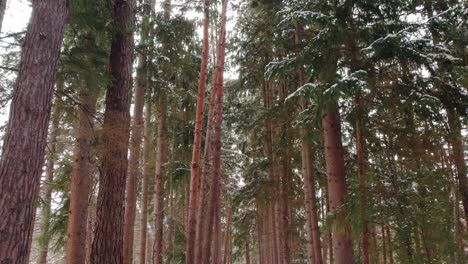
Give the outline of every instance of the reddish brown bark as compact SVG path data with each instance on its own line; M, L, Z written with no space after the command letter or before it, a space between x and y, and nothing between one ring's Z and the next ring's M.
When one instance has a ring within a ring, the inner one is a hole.
M211 263L216 264L221 264L221 181L221 148L222 126L223 114L222 116L224 93L224 79L223 77L224 73L226 37L226 17L228 0L224 0L222 7L219 38L217 50L217 62L215 71L215 86L217 99L216 104L216 113L217 111L215 127L213 156L213 169L212 184L210 201L212 205L209 212L209 223L205 238L208 241L212 234L213 236L213 258ZM208 250L206 260L210 260L210 250Z
M151 172L150 173L151 151L151 116L152 112L150 100L147 100L146 107L145 119L144 123L145 127L144 135L143 156L144 166L143 173L141 201L141 220L140 224L141 228L140 232L140 238L141 238L139 250L140 256L139 264L145 264L147 259L146 252L147 237L148 199L149 179Z
M110 70L113 81L107 90L102 142L103 152L97 207L97 219L91 257L92 263L123 263L123 237L124 215L125 189L128 165L127 155L129 142L130 126L130 109L132 86L133 40L135 0L117 0L113 2L114 6L113 22L116 30L112 39L110 62Z
M217 94L216 88L214 84L216 80L213 80L213 87L211 91L209 104L208 117L206 128L203 163L202 174L200 181L200 193L199 197L200 199L197 211L197 218L196 222L197 226L196 235L196 240L199 246L195 248L195 252L196 264L206 263L206 253L209 249L209 240L205 240L207 216L208 204L208 175L210 171L212 138L212 132Z
M52 99L56 73L56 68L62 42L65 23L68 13L66 0L45 0L41 1L32 1L33 11L22 50L20 67L11 104L9 120L4 138L2 157L0 165L0 263L27 263L30 251L35 209L35 199L37 198L45 151Z
M124 264L129 264L133 263L133 249L136 206L136 195L137 179L139 175L140 157L142 137L144 96L147 78L145 69L146 61L146 56L141 54L140 53L137 72L137 81L135 89L134 101L132 134L130 141L129 173L127 181L126 190L125 218L124 231Z
M52 190L51 185L53 181L54 177L54 168L56 152L56 146L59 127L60 116L58 112L59 111L57 99L55 103L51 130L48 145L49 153L48 153L46 169L46 178L43 187L43 201L41 230L40 240L41 238L40 246L40 250L37 262L39 264L46 264L47 262L48 251L50 238L49 237L49 232L51 209L51 204ZM63 82L57 85L63 86ZM57 89L63 90L63 87Z
M247 240L246 245L246 252L245 254L246 264L250 264L250 250L249 243Z
M333 227L332 243L336 264L354 263L354 258L353 245L350 237L351 231L349 220L343 211L345 202L346 192L346 185L343 148L342 144L340 118L337 105L335 105L322 116L322 124L324 132L325 155L328 179L328 194L331 214L337 214ZM339 209L341 212L337 213Z
M190 188L190 195L188 207L188 221L186 259L186 264L191 264L195 263L194 245L196 236L196 211L198 204L198 200L200 185L199 187L200 181L199 177L200 171L200 158L202 138L203 115L204 109L205 93L207 74L207 70L209 51L209 9L210 1L206 0L204 2L204 13L205 13L203 29L203 49L198 91L195 122L195 128L192 158Z
M93 136L93 121L95 110L97 97L95 89L91 88L87 91L85 87L80 93L80 105L78 109L78 115L76 125L76 142L74 148L74 158L71 176L71 183L70 204L67 231L66 260L67 264L84 264L86 260L87 237L92 235L87 233L88 215L88 200L91 189L92 157L91 152Z
M163 91L159 94L158 107L158 133L157 138L156 161L155 183L154 206L155 228L155 237L153 249L153 264L161 264L163 260L163 236L164 202L163 177L165 167L164 163L165 163L167 144L167 105L165 92Z

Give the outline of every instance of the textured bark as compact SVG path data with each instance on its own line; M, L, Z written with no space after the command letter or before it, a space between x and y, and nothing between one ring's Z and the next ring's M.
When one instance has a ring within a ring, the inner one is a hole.
M33 11L23 47L21 57L20 67L11 104L9 120L4 138L2 157L0 164L0 263L26 263L29 256L34 222L35 200L37 198L45 151L52 99L56 73L56 68L62 42L65 23L68 13L66 0L45 0L33 2Z
M162 264L163 260L163 236L164 202L163 177L165 167L164 166L166 155L167 141L167 105L165 91L160 92L158 104L158 132L157 139L156 160L155 169L156 167L155 178L154 210L155 228L155 237L153 249L153 264Z
M223 117L222 113L223 109L224 89L224 73L226 37L226 17L228 0L224 0L222 7L219 38L217 50L217 62L215 72L215 86L217 99L216 104L216 121L214 129L215 130L213 146L214 144L213 155L213 167L212 186L210 195L211 209L208 213L209 219L208 227L205 238L207 242L213 234L213 258L211 263L216 264L221 264L221 178L221 148L222 144L221 140L222 134L222 123ZM206 260L210 260L210 250L208 250Z
M59 127L60 116L58 112L59 110L57 104L57 100L54 107L52 124L51 129L49 140L49 151L47 159L46 172L46 178L43 187L43 200L42 217L40 241L40 250L37 262L39 264L46 264L47 262L48 251L50 238L49 237L49 232L51 209L51 203L52 189L50 185L52 184L54 177L54 168L56 152L56 146ZM63 82L57 85L63 86Z
M331 214L337 214L339 210L343 210L342 206L344 205L346 193L346 185L343 148L342 144L340 119L337 105L322 116L322 124L324 132L325 155L328 179L328 194ZM350 237L351 231L349 220L346 213L340 212L336 217L333 227L333 236L332 243L336 264L354 263L353 243Z
M110 60L110 69L113 80L107 90L102 142L103 151L97 208L97 216L96 227L91 256L92 263L123 263L123 237L124 215L125 189L128 165L127 155L129 142L130 126L130 110L132 83L133 46L134 46L133 36L135 0L115 0L114 5L113 23L116 29L112 41Z
M206 0L204 2L204 14L205 12L203 30L203 49L200 73L196 111L194 139L193 148L191 168L190 193L188 208L187 240L186 259L186 264L195 264L195 259L194 246L196 235L196 211L198 204L200 184L199 173L200 175L200 158L202 138L203 115L204 109L208 59L209 55L209 9L210 1Z
M93 120L95 112L97 96L96 89L91 88L88 90L82 90L80 93L80 105L78 109L78 115L76 125L76 142L74 148L74 158L71 176L71 186L69 215L67 229L66 264L84 264L86 260L86 238L91 234L87 234L88 214L88 200L91 189L92 158L91 153L93 134Z
M145 112L145 120L144 124L145 126L143 152L143 156L144 164L142 186L141 211L141 220L140 227L141 225L140 236L141 240L139 249L140 257L140 264L145 264L147 259L146 252L147 237L148 199L149 179L151 172L150 173L151 151L151 116L152 112L150 100L147 100Z
M124 264L129 264L133 263L133 252L136 206L137 179L140 173L139 169L140 165L140 157L142 137L144 96L147 79L146 72L146 55L140 54L138 63L136 87L135 88L132 132L130 142L129 173L126 186L125 220L124 229Z
M2 28L4 17L7 4L7 1L9 0L0 0L0 33L2 33Z

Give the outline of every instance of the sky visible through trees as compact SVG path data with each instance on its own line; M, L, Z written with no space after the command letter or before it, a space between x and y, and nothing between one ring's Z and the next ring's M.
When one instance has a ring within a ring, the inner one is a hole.
M462 0L103 0L0 0L0 141L2 145L0 160L0 263L131 264L185 263L190 264L394 264L462 264L468 261L468 8Z

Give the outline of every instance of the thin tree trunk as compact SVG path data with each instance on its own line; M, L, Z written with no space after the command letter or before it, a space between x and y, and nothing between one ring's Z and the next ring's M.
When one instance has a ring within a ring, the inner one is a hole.
M124 231L124 264L129 264L133 263L133 252L136 206L136 195L137 179L139 175L141 145L142 139L144 97L147 79L146 72L146 56L140 53L137 72L137 81L135 89L132 132L130 142L129 173L127 181L126 190L125 218Z
M88 208L88 213L87 222L86 233L85 244L86 242L85 249L85 256L86 260L85 263L88 264L92 264L91 261L91 253L93 238L93 231L95 226L96 220L96 197L92 192L89 199Z
M228 264L232 262L232 226L231 228L232 222L232 213L231 204L230 202L227 206L226 219L227 219L226 228L225 242L224 251L223 264ZM231 177L227 176L226 183L227 186L231 185L230 184L230 178Z
M224 73L226 37L226 17L228 0L224 0L222 7L219 38L217 50L217 59L215 83L217 94L216 111L217 111L215 127L213 158L213 166L212 189L210 198L212 205L211 211L209 212L210 220L208 225L207 240L211 237L211 230L213 230L213 242L214 243L212 264L221 264L221 183L221 147L222 125L223 117L222 112L223 108L224 88ZM208 250L207 260L209 260L210 251Z
M28 261L31 245L36 201L45 153L52 98L55 80L57 63L62 43L65 23L68 13L66 0L44 0L42 1L33 1L33 11L22 50L20 67L11 104L9 120L4 138L2 157L0 164L0 233L2 237L0 241L0 263L15 263L22 264Z
M120 30L115 31L112 41L110 60L110 71L113 78L112 84L108 87L106 99L106 107L104 115L102 172L100 176L98 200L97 205L97 217L95 235L92 248L92 254L91 258L93 263L114 263L119 264L123 262L123 235L124 217L125 187L128 168L127 154L128 150L130 129L130 110L132 86L133 40L135 0L114 0L113 24Z
M7 3L8 0L0 0L0 33L4 32L2 31L3 27L2 27Z
M209 186L208 177L210 171L213 128L215 109L217 96L216 77L216 75L213 80L213 84L210 96L208 115L206 130L203 161L202 176L200 180L200 194L199 196L200 200L197 212L197 218L196 222L197 226L196 235L196 240L199 246L195 248L195 252L196 264L202 264L206 263L206 253L209 249L209 239L205 239L207 224L208 220L206 219L208 207L208 193L209 195L208 186Z
M91 153L93 137L93 122L95 111L97 98L96 89L90 88L84 88L80 93L80 105L78 109L78 114L76 126L76 142L74 148L74 160L71 175L71 186L69 215L67 229L66 264L84 264L86 260L86 245L87 237L92 235L87 233L88 215L88 201L91 189L92 158Z
M306 221L307 243L306 247L308 254L308 260L310 264L322 264L323 262L322 258L320 236L318 224L317 204L315 188L315 176L313 170L313 156L311 144L307 142L307 133L306 129L301 129L302 142L301 147L302 167L304 178L304 186L306 217ZM295 42L297 46L300 42L300 35L301 27L297 22L295 32ZM301 87L305 84L303 69L298 69L299 87ZM305 100L301 99L301 111L305 111L307 107Z
M386 234L387 239L388 251L389 262L390 264L394 264L393 253L392 239L390 231L390 228L387 224L386 230L387 236Z
M387 241L386 240L385 225L383 222L381 226L382 244L383 260L383 264L387 264L387 244L386 246Z
M47 160L46 171L46 178L43 187L44 191L43 196L42 221L40 240L40 250L37 262L39 264L46 264L47 260L50 237L49 236L49 232L51 209L51 202L52 190L51 185L53 181L54 177L54 168L56 152L57 139L59 127L60 114L58 113L59 109L57 105L58 103L56 99L53 113L53 117L51 129L51 133L49 139L49 151ZM63 82L57 85L63 86ZM63 87L57 89L63 90Z
M250 252L249 241L247 241L246 244L246 252L245 254L246 264L250 264Z
M365 171L365 162L363 145L364 143L362 132L361 116L362 112L361 101L359 94L355 100L356 106L356 110L358 114L356 121L356 144L357 160L358 170L359 186L360 200L359 198L360 206L360 219L362 223L361 243L362 251L362 260L363 264L369 264L369 231L366 214L367 186L366 188L367 182Z
M150 173L151 164L150 166L151 158L151 116L152 112L150 99L148 98L146 104L146 109L144 125L145 125L144 137L143 154L144 165L143 174L142 190L141 199L142 203L141 208L141 224L140 222L141 230L140 238L141 237L140 245L139 249L140 257L140 264L146 264L146 246L148 238L147 239L148 205L148 199L149 179L151 172ZM149 93L146 94L149 98Z
M324 132L325 156L327 167L330 211L334 214L339 210L343 210L342 206L344 205L346 193L346 184L343 151L341 136L341 127L338 107L336 104L332 109L325 113L322 118L322 124ZM354 263L353 243L350 237L351 233L351 228L346 213L341 213L337 217L333 226L333 241L332 241L335 258L337 264Z
M164 202L163 177L165 167L165 162L167 146L167 108L166 95L164 91L161 91L159 96L158 107L158 132L157 139L156 162L155 168L156 168L154 203L155 231L155 239L153 249L153 264L162 264L163 260L163 236Z
M202 138L203 116L204 109L205 93L207 74L207 69L209 53L209 9L210 1L206 0L204 2L204 13L205 13L203 29L203 49L198 91L195 122L195 127L193 149L191 168L190 192L188 208L187 241L187 249L186 264L195 264L195 257L194 246L196 235L196 211L198 204L200 185L199 187L200 181L199 177L200 171L200 158Z

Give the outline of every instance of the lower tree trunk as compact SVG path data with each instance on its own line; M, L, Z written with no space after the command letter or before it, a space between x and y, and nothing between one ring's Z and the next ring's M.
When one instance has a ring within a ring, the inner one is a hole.
M0 242L0 263L10 263L25 264L28 260L31 246L35 211L35 204L38 193L44 158L53 92L55 81L57 63L62 43L65 23L68 15L68 0L44 0L32 2L33 11L22 49L20 66L11 104L9 120L4 138L2 157L0 163L0 231L1 237Z
M386 231L387 242L388 248L388 254L389 262L390 264L394 264L393 254L392 239L390 229L390 228L387 224Z
M92 192L90 195L88 210L87 224L86 235L85 256L86 260L85 263L87 264L91 264L91 253L93 238L93 231L95 227L96 219L96 197Z
M141 199L141 220L140 224L141 228L140 233L140 238L141 238L139 250L140 259L139 264L146 264L147 255L146 254L146 247L149 239L147 234L148 216L148 200L149 182L151 163L151 141L152 143L151 134L151 117L152 111L151 104L150 100L147 100L146 107L145 119L144 123L145 127L144 137L143 154L144 167L143 172L142 190Z
M336 264L354 263L354 259L353 244L351 238L351 227L346 213L342 212L345 203L346 189L345 168L341 135L341 127L338 106L334 105L332 110L325 113L322 118L322 124L324 132L325 154L328 178L328 194L331 214L336 214L341 211L336 217L333 227L333 241L332 241Z
M132 84L133 49L134 45L133 36L135 0L114 0L113 24L120 30L115 31L112 41L110 57L110 71L113 78L112 84L107 88L106 107L104 115L103 135L102 140L103 152L97 208L96 226L91 258L93 263L108 263L119 264L123 262L123 238L124 216L125 187L128 169L128 161L127 156L129 143L130 125L130 111Z
M202 139L203 116L205 101L205 93L207 74L207 70L209 51L209 36L208 32L209 28L209 8L210 0L204 0L204 12L203 37L203 49L198 91L196 110L195 125L193 149L191 168L191 173L190 188L188 208L187 237L186 262L188 264L195 264L195 250L196 228L197 225L196 220L196 210L198 206L200 191L200 181L199 177L200 173L200 158Z
M250 252L249 243L247 240L246 245L246 252L245 254L246 264L250 264Z
M60 116L58 112L59 110L57 105L58 103L56 100L56 104L54 108L53 119L51 128L51 132L49 140L49 151L47 160L46 171L46 178L43 187L44 192L43 195L42 221L40 240L40 250L37 262L39 264L46 264L47 260L50 237L49 236L49 232L51 209L51 203L52 189L51 185L53 181L54 177L54 168L56 152L56 146L59 127ZM62 83L57 85L64 85Z
M383 256L383 264L387 264L387 247L386 242L387 244L386 238L385 225L386 224L382 223L381 228L381 240Z
M198 243L195 249L195 264L202 264L207 263L206 256L208 255L209 245L209 239L205 241L206 233L206 228L208 204L208 184L209 186L208 178L211 161L212 131L214 119L216 98L217 98L217 90L213 81L213 87L211 91L209 104L208 117L206 128L205 144L204 148L203 167L201 172L202 176L200 180L200 189L199 200L197 211L197 218L196 223L197 227L196 232L196 240Z
M140 157L142 136L143 116L144 96L147 78L145 69L146 63L146 57L140 54L139 58L137 74L137 81L134 94L133 124L130 144L129 171L126 187L125 219L124 228L124 264L133 264L134 235L136 207L137 178L139 177Z
M84 88L80 93L80 103L76 125L76 142L74 148L74 160L71 175L70 208L67 229L66 264L84 264L86 260L86 244L87 238L93 234L87 233L88 215L88 201L91 189L92 163L92 157L91 153L93 137L93 122L95 111L97 98L96 89L90 88Z
M156 162L156 169L154 203L155 231L155 237L153 249L153 264L162 264L163 260L163 251L164 207L164 200L163 179L167 145L167 101L165 91L160 92L158 104L158 134L157 139Z

